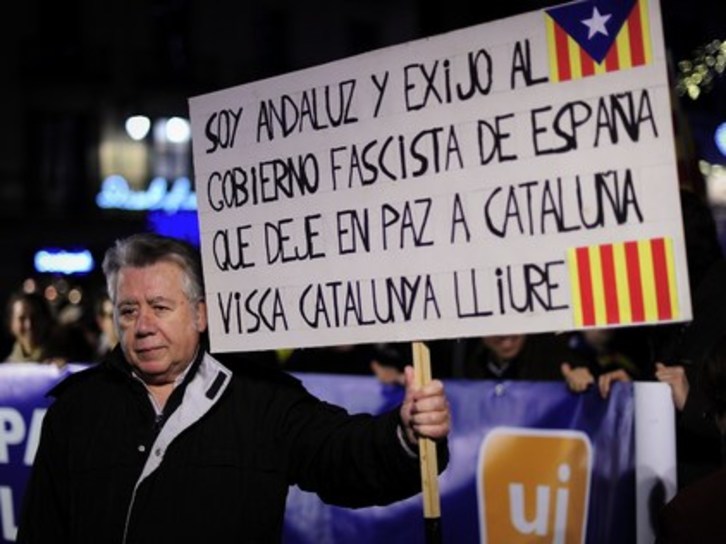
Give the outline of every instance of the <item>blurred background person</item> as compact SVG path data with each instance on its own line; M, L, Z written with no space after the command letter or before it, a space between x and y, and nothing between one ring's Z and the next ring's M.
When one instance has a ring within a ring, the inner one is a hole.
M683 327L671 358L658 361L655 365L655 378L670 386L676 413L676 433L678 480L679 488L683 488L712 473L721 467L724 448L723 437L708 414L711 401L715 394L712 385L714 378L703 379L703 372L708 364L713 364L714 351L726 332L726 259L722 258L711 265L701 279L692 297L693 319Z
M588 361L588 367L598 375L620 369L625 371L632 380L642 375L642 370L647 363L647 348L646 344L638 345L634 339L628 338L628 330L624 328L593 328L572 332L568 337L568 346Z
M113 317L113 305L107 293L103 290L96 298L94 302L94 319L99 332L95 342L95 346L94 361L100 361L118 344L118 339Z
M569 347L565 336L552 333L533 334L494 335L471 339L468 344L464 362L464 378L473 379L506 380L551 381L565 380L569 388L574 391L583 391L595 380L592 372L587 366L587 361Z
M714 305L720 303L721 299L708 300L714 291L718 291L722 286L713 286L714 276L722 265L724 257L715 221L708 204L705 199L686 186L681 185L680 192L681 209L684 232L689 284L692 299L694 320L710 320ZM642 336L649 346L649 361L676 361L685 357L691 360L694 353L699 352L702 359L704 343L699 348L687 338L694 331L710 334L704 323L687 322L636 327L634 332ZM710 327L719 327L719 323L712 323ZM684 345L687 352L684 356Z
M405 386L405 375L404 370L407 365L412 365L412 348L411 343L405 342L398 343L378 343L372 346L370 369L373 374L382 384L393 386Z
M371 356L370 369L375 377L382 383L386 385L405 385L404 370L406 366L414 364L413 357L413 342L385 342L373 344ZM432 377L436 379L446 379L452 377L452 366L454 355L450 341L443 340L424 342L429 351L430 366Z
M649 347L643 336L634 329L615 327L613 328L595 328L576 331L570 333L568 339L568 346L585 359L587 369L591 372L598 389L602 398L608 398L613 381L631 381L639 378L645 374L651 374L645 368L649 367Z
M703 378L709 364L714 365L714 348L724 335L726 328L726 260L722 258L711 264L701 277L692 296L693 320L676 328L672 325L650 327L655 331L663 328L670 336L668 348L655 360L651 370L643 372L643 379L654 379L669 386L675 411L676 435L677 479L679 489L685 488L722 467L726 446L723 435L709 416L709 405L715 394L713 387L714 377ZM606 399L613 381L630 381L634 377L620 368L599 376L600 394ZM666 336L660 330L650 336Z
M46 357L45 362L51 363L61 367L69 363L89 364L94 362L94 347L93 343L89 341L89 335L84 325L78 321L72 322L63 322L58 324L54 329L47 343Z
M722 448L722 454L718 469L688 486L682 487L676 495L660 512L658 533L656 542L660 544L690 542L726 542L726 526L723 522L723 514L726 509L726 459L723 455L726 451ZM708 421L718 433L722 446L726 441L726 335L723 335L713 348L705 357L699 370L697 382L707 407Z
M12 295L9 299L7 307L8 327L13 339L13 343L10 353L5 357L5 361L12 362L45 362L48 355L50 338L54 331L55 325L54 318L50 307L45 298L36 293L19 292Z

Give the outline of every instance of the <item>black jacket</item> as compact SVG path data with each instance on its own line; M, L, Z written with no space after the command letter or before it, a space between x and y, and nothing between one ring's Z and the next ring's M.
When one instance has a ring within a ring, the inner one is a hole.
M395 431L399 421L398 410L380 416L354 415L312 397L294 377L248 364L224 365L208 354L201 356L181 387L177 387L166 405L174 410L158 422L143 386L131 374L118 348L105 363L69 377L54 392L56 398L44 421L40 444L26 493L18 536L18 543L89 544L278 542L281 536L286 495L290 485L317 492L324 501L343 506L383 505L414 494L421 489L419 463L404 452ZM440 468L446 465L446 447L441 447Z

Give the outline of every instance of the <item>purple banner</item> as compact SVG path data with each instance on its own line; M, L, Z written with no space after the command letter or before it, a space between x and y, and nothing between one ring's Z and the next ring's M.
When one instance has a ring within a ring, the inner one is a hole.
M633 413L633 389L631 384L616 383L609 399L604 401L593 389L581 395L572 393L560 382L503 382L446 380L445 384L453 415L453 427L450 439L451 460L447 469L439 479L443 541L461 544L491 542L611 542L628 543L636 541ZM351 510L325 505L314 495L293 488L288 501L284 540L285 544L425 542L421 497L415 497L390 506ZM401 399L401 391L384 386L370 378L314 375L298 375L314 394L331 402L345 406L351 411L381 412ZM502 478L511 477L510 481L493 482L479 466L488 457L482 452L485 441L489 447L507 437L513 449L504 453L493 465ZM492 491L502 490L488 497L481 482L482 472ZM590 456L578 465L572 459L577 454ZM517 456L517 446L529 457L523 463ZM561 462L547 453L555 445L554 455L565 456ZM546 470L546 461L555 462L556 471ZM495 515L496 525L483 513L483 509ZM585 460L588 471L577 478ZM518 499L524 507L518 512ZM545 467L541 473L534 472L539 467ZM540 442L529 446L534 438ZM557 531L562 538L554 538Z
M584 542L610 542L635 543L635 492L633 418L633 387L629 384L616 383L609 400L602 400L594 390L583 394L571 394L562 383L495 382L446 380L446 388L453 415L449 466L439 480L444 541L460 544L503 541ZM0 543L14 542L21 501L38 441L42 419L48 404L46 392L68 373L84 367L76 365L61 371L52 366L27 364L1 364L0 375ZM325 505L314 495L292 488L288 501L284 532L284 544L424 542L422 503L420 495L390 506L352 510ZM298 374L312 394L356 412L379 413L397 405L402 397L402 389L383 386L374 377Z
M55 384L69 373L83 367L73 365L60 370L53 365L29 363L1 363L0 369L0 543L15 542L17 524L22 498L38 444L42 421L49 403L45 395Z

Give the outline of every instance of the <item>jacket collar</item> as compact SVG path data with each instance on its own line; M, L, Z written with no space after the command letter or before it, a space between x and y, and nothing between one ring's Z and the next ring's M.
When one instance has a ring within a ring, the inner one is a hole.
M230 383L233 373L207 353L200 350L201 356L197 364L197 368L187 376L188 381L181 395L178 407L171 413L158 434L137 485L157 468L161 463L168 447L183 431L200 420L218 401Z
M100 364L105 367L117 375L121 375L132 378L133 369L126 359L119 343L105 357ZM208 342L205 334L201 338L195 357L191 364L192 366L186 374L183 384L187 384L192 379L198 368L203 358L204 353L208 351Z

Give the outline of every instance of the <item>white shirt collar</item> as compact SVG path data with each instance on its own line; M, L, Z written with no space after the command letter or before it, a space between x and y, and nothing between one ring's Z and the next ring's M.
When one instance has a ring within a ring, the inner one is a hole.
M132 376L140 382L141 382L145 389L154 409L156 416L161 416L163 412L163 407L160 407L150 389L142 378L137 374L135 369L132 367ZM174 389L180 384L181 384L189 372L193 364L197 357L199 350L198 346L194 355L183 371L175 378L172 389Z

